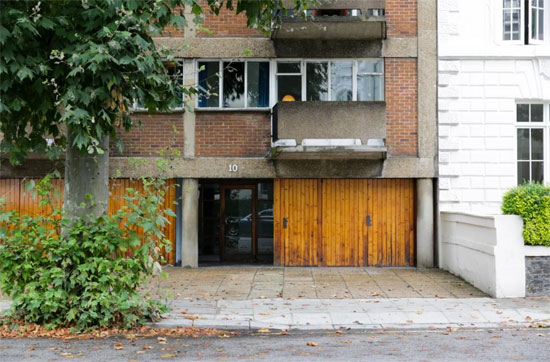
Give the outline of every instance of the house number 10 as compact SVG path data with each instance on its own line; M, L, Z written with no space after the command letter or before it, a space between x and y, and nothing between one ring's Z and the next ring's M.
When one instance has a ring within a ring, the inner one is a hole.
M238 165L236 164L229 164L229 172L237 172L238 170Z

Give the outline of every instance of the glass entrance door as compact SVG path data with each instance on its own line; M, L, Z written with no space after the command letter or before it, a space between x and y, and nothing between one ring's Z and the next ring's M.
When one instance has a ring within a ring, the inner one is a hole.
M238 186L236 187L228 186L223 188L222 213L223 230L222 249L222 259L228 260L233 259L237 256L248 256L252 257L256 251L255 242L256 218L254 217L256 205L254 201L256 198L256 191L254 187L244 186Z

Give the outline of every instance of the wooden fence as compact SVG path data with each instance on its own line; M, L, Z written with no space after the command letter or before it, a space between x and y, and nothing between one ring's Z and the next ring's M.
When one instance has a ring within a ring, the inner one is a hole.
M40 206L40 198L35 195L31 192L27 191L26 184L32 181L38 182L38 179L0 179L0 198L6 198L6 210L16 210L22 215L46 215L52 211L50 207L44 207ZM140 191L144 190L142 180L122 179L110 179L110 196L108 208L109 215L113 214L127 203L123 197L127 188L133 188ZM171 264L175 264L176 224L175 217L167 217L170 223L165 226L163 230L166 238L171 241L172 249L170 252L164 251L162 253L166 263ZM176 184L175 179L166 180L166 190L165 199L162 209L171 209L176 213ZM64 180L60 179L53 179L52 181L56 195L51 195L54 202L54 206L61 207L63 198Z

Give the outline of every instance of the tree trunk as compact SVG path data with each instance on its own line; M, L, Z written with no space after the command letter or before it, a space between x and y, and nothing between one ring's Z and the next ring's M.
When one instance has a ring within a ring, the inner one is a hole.
M64 209L68 217L71 219L83 217L88 215L95 217L106 215L108 209L109 189L109 138L105 137L100 142L99 147L104 150L104 154L89 154L85 151L81 151L73 145L73 135L69 128L67 135L67 144L65 166Z

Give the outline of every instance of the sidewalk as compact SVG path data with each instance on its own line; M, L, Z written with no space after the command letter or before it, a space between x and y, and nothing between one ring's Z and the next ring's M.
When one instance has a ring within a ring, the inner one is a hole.
M202 300L175 300L171 306L173 311L166 315L166 319L154 325L160 328L183 326L237 330L255 330L259 329L292 330L376 329L491 328L550 326L550 298L512 299L468 298L457 299L423 298L351 299L304 299L292 300L275 298L273 299L229 300L206 301Z

